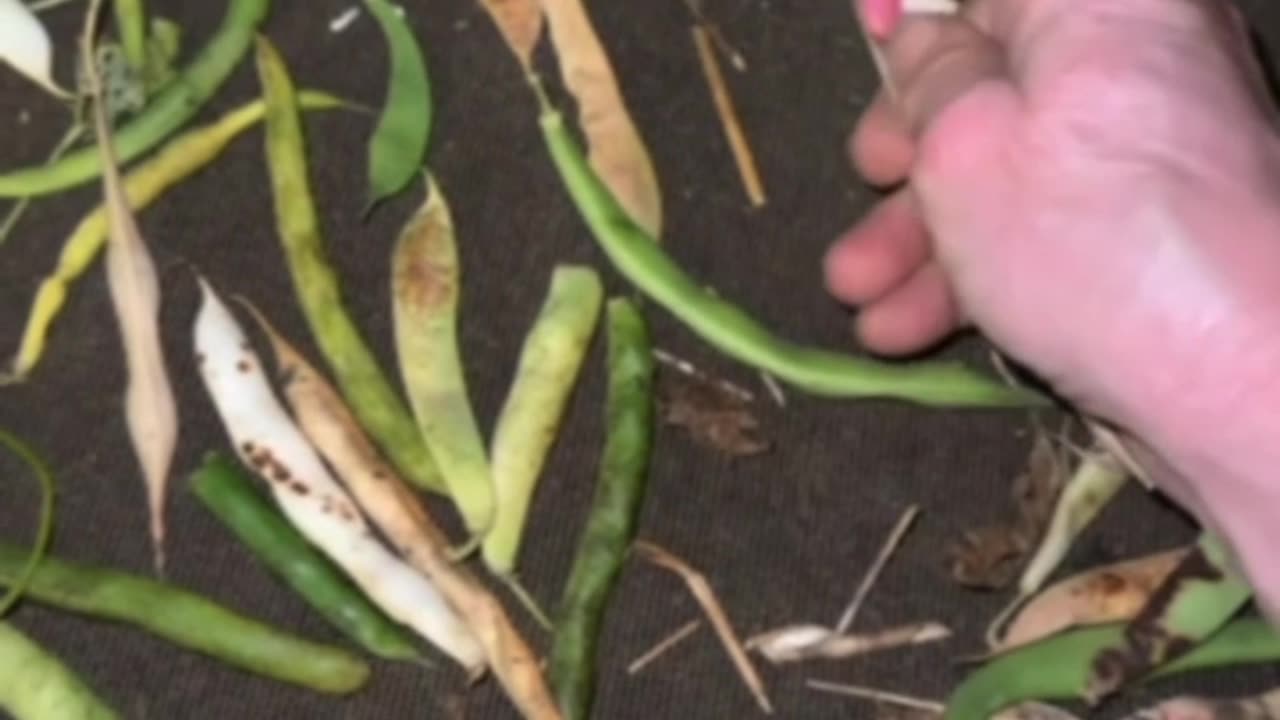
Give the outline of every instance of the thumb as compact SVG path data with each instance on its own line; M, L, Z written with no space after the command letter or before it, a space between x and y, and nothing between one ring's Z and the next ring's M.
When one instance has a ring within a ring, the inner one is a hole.
M993 83L1011 84L1004 46L960 14L931 14L909 14L901 18L882 46L886 79L910 135L918 138L941 113L955 101L982 85Z

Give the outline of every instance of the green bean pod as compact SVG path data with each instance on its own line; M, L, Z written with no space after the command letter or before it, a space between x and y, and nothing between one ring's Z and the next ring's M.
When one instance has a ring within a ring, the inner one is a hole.
M1103 649L1120 641L1125 631L1124 623L1117 623L1065 632L1002 655L972 673L949 697L943 720L987 720L1003 709L1025 701L1071 701L1084 699L1093 658ZM1202 669L1280 661L1280 635L1262 618L1248 617L1232 621L1185 655L1153 670L1145 679L1151 680Z
M262 37L257 43L257 63L266 106L265 143L278 234L298 300L313 336L354 414L396 467L410 480L426 490L447 494L446 486L407 406L387 378L343 304L337 275L329 264L309 183L305 142L294 85L285 64L269 41Z
M554 269L547 295L532 328L525 337L513 381L497 418L491 444L492 470L497 502L494 524L483 540L482 554L487 567L499 576L509 578L514 575L528 511L543 466L557 435L557 430L593 336L603 300L603 286L597 273L588 266L561 265Z
M540 125L552 159L569 194L603 252L623 276L701 338L728 356L814 395L836 397L890 397L930 406L978 407L1032 407L1047 404L1047 400L1027 390L1007 386L993 378L987 378L960 364L935 361L895 365L796 345L776 336L743 310L703 288L684 272L645 231L632 221L591 168L580 147L567 130L562 115L549 104L536 80L532 81L541 103Z
M139 77L143 77L146 72L149 58L147 34L148 24L145 0L112 0L116 27L125 56L134 73Z
M172 81L133 119L114 131L113 141L117 162L123 166L161 142L196 114L205 103L224 83L248 49L257 29L269 12L271 0L230 0L229 8L213 37L183 73ZM96 179L102 168L97 146L91 145L67 154L55 163L23 168L0 174L0 197L30 197L48 194Z
M117 720L121 716L107 705L88 684L60 659L43 648L27 635L7 622L0 622L0 707L17 720Z
M278 577L301 596L334 626L376 656L390 660L402 661L421 660L422 654L409 633L379 610L330 562L299 533L255 486L239 465L220 453L209 453L192 478L192 489L205 506L225 525Z
M495 501L490 466L482 434L472 408L458 341L458 322L461 284L461 273L453 223L447 200L434 178L427 177L427 199L400 232L392 256L392 286L395 341L402 379L421 434L439 469L454 504L474 539L463 546L473 548L493 523Z
M1252 588L1242 572L1237 569L1232 553L1221 540L1211 533L1203 532L1192 552L1185 557L1155 592L1135 618L1129 621L1123 636L1096 653L1085 699L1095 702L1187 652L1218 630L1240 611L1253 596Z
M396 11L388 0L365 0L365 5L382 30L389 55L389 80L384 104L368 146L368 208L403 189L422 168L432 126L433 110L430 84L424 56L406 18Z
M654 430L653 359L649 330L641 312L628 299L614 298L606 305L608 382L605 415L606 437L591 509L573 561L558 612L548 663L550 684L566 720L589 719L595 693L596 648L607 605L626 558L644 498Z
M91 617L135 626L181 647L215 658L229 665L262 676L332 694L349 694L366 684L371 671L366 662L340 648L303 639L244 616L205 597L170 584L115 570L78 564L45 555L30 578L23 597L50 606ZM0 584L9 585L21 575L28 553L7 543L0 543Z

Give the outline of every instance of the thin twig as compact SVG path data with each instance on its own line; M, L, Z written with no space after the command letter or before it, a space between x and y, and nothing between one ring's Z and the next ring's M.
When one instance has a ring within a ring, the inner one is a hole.
M748 640L745 647L755 650L774 664L820 659L845 659L858 655L941 641L952 637L952 631L937 620L910 623L863 634L839 635L818 627L804 625L782 628L758 635Z
M818 680L808 679L805 684L812 689L877 702L892 704L942 715L946 709L944 703L864 686L841 684Z
M661 349L655 347L653 354L655 360L689 377L709 383L714 385L724 392L746 403L754 402L756 396L748 390L727 380L716 378L699 369L690 362Z
M868 570L855 594L836 625L835 634L842 635L848 630L877 579L890 558L902 541L919 511L918 505L912 505L904 512L887 538L872 565Z
M753 207L758 208L764 205L766 201L763 185L754 156L751 150L728 88L715 56L710 37L705 27L696 23L691 29L706 82L710 88L715 108L736 163L740 178Z
M38 0L27 5L27 9L33 13L38 14L77 1L75 0Z
M717 25L708 20L703 12L701 0L685 0L685 3L698 25L705 29L711 39L720 52L726 56L737 71L745 72L747 68L747 62L741 53L727 41Z
M786 396L781 386L771 374L761 371L760 375L762 383L777 405L782 408L786 408Z
M773 708L766 692L764 684L743 648L726 614L705 577L683 560L669 552L649 542L637 541L634 549L651 562L667 569L681 577L710 620L721 641L743 680L765 714L773 714Z
M701 625L701 620L695 619L688 622L661 640L650 649L631 662L627 671L629 675L634 675L694 633Z

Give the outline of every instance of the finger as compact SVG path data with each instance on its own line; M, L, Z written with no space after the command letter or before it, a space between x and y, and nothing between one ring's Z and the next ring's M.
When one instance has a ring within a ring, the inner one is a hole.
M857 334L862 343L874 352L886 355L907 355L923 351L955 332L961 325L962 318L945 274L940 265L932 262L919 268L906 282L863 310L856 321Z
M994 81L1005 82L1009 80L1004 53L999 43L965 18L934 15L906 16L899 24L897 31L885 45L885 56L892 83L897 93L896 104L911 135L917 138L944 109L957 99L982 84Z
M882 187L896 185L907 178L914 155L914 145L904 121L885 92L879 92L862 116L850 140L850 153L855 169L870 184Z
M890 292L904 282L929 259L930 251L927 233L914 210L907 192L902 190L878 204L868 216L836 242L828 252L823 264L828 290L843 302L854 305L872 302Z
M856 10L861 12L868 34L874 38L880 39L888 37L895 28L903 13L903 0L855 0Z

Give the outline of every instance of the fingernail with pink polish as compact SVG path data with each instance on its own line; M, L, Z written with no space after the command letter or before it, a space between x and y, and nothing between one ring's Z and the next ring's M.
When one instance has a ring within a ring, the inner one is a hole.
M885 39L891 34L902 16L903 6L903 0L858 0L868 32L877 39Z

